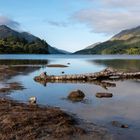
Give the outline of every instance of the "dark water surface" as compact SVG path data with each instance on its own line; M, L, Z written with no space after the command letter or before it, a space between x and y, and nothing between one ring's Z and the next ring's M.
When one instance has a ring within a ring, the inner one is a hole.
M37 103L44 105L57 106L66 111L76 114L79 118L102 125L106 127L115 135L115 139L140 139L140 84L140 80L133 80L119 81L115 82L117 86L106 89L98 85L86 83L48 83L44 85L37 83L33 80L34 77L45 71L49 74L53 75L54 74L60 75L63 70L67 74L75 74L92 72L96 72L104 69L107 67L112 67L124 71L140 71L140 56L133 56L121 55L111 56L113 55L105 56L101 56L97 55L93 56L82 56L68 55L70 56L60 55L55 56L53 55L0 55L0 65L9 65L17 69L21 69L23 67L28 67L33 70L24 71L8 81L15 81L20 82L24 85L26 89L22 91L16 91L9 95L11 98L24 102L28 102L29 97L33 96L37 96ZM66 100L66 98L70 92L78 89L82 90L85 93L86 97L84 101L75 103L70 101ZM107 99L99 99L94 96L98 92L110 92L114 94L113 98ZM111 121L119 121L125 123L129 125L128 129L117 128L111 125ZM45 66L48 64L62 64L67 65L67 63L70 63L69 67L63 68L51 68ZM36 67L34 69L31 67Z

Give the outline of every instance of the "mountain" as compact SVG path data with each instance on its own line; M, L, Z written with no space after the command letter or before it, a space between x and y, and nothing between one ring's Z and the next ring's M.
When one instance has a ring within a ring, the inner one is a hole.
M75 52L77 54L140 54L140 26L138 26L138 27L126 30L124 30L114 36L109 40L105 42L98 44L92 48L90 48L82 50Z
M48 49L50 54L72 54L69 52L64 50L58 49L54 47L49 46L49 48Z
M1 25L0 28L0 54L11 54L15 53L22 54L55 54L65 54L65 51L61 50L58 49L50 46L46 41L42 40L39 38L27 32L19 32L14 30L10 28L5 25Z
M100 44L102 42L98 42L96 43L95 43L85 48L86 49L91 49Z
M127 40L132 38L133 37L139 37L140 35L140 26L137 27L132 29L124 30L119 33L110 39L113 41L116 40Z
M11 29L5 25L1 25L0 28L0 39L3 39L11 36L15 36L19 37L21 35L19 33Z
M95 43L83 49L76 52L74 53L77 54L90 54L90 50L94 48L96 46L100 44L100 42L96 43Z
M35 41L37 38L37 37L27 32L23 32L19 34L29 42Z

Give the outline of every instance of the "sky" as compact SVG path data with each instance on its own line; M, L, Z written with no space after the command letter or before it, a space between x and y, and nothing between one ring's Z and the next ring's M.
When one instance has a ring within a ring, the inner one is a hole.
M0 0L0 25L4 24L16 30L21 31L26 31L45 40L52 46L69 51L73 52L84 48L92 44L99 42L103 42L111 38L114 34L118 33L122 30L131 28L136 27L140 25L140 0L81 0Z

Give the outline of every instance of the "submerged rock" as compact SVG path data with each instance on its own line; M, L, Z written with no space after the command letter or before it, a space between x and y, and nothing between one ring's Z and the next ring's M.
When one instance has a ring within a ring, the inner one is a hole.
M129 126L127 124L123 124L117 121L112 121L112 125L116 127L124 128L128 128Z
M6 83L6 87L0 88L0 93L9 93L15 90L24 90L24 88L21 84L16 82L11 82L13 83Z
M111 93L96 93L96 97L101 98L109 98L113 97L113 94Z
M69 67L67 65L57 64L50 64L46 66L49 67L55 67L53 68L58 67L62 68Z
M82 101L84 99L85 95L81 90L76 90L78 91L73 91L68 95L68 99L74 101Z
M0 88L0 93L8 93L10 90L11 89L6 87L4 88Z

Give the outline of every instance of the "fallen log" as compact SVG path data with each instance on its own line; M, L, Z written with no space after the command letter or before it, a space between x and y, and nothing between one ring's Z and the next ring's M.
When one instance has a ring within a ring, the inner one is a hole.
M66 82L67 81L79 81L88 82L100 80L100 81L103 80L108 80L119 79L117 80L126 79L140 79L140 72L128 72L130 73L122 72L118 71L111 68L106 68L106 69L100 72L92 73L83 74L67 75L48 75L44 72L45 73L41 74L40 75L35 77L34 80L38 82L46 82L46 83L51 81L55 82L60 81Z

